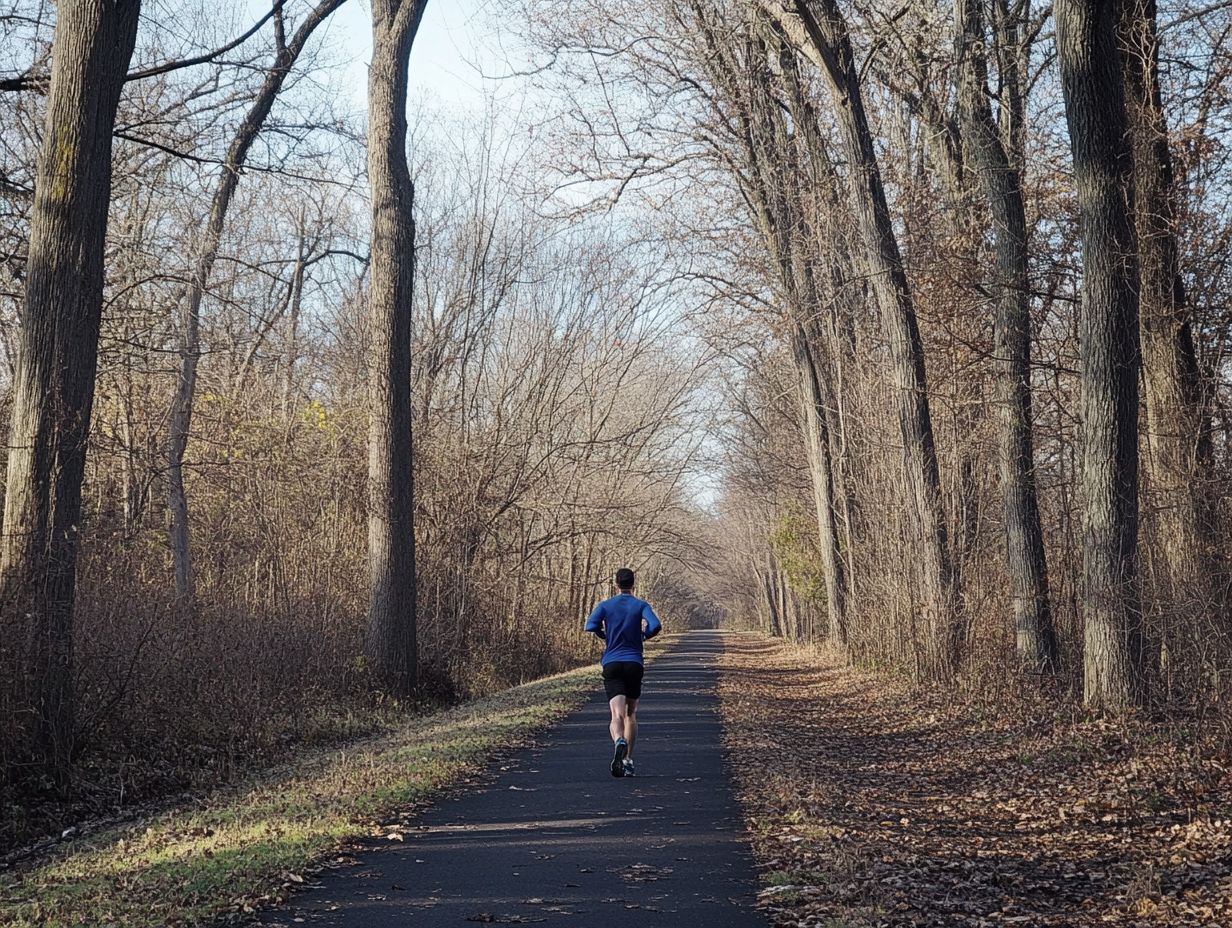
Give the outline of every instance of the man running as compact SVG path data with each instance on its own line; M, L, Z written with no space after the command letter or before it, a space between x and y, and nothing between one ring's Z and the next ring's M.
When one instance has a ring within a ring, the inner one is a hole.
M620 568L614 576L618 594L598 604L587 620L585 631L593 633L606 643L601 663L605 688L611 713L609 730L614 742L614 751L610 769L612 777L634 776L633 751L637 730L636 710L641 691L644 668L643 642L661 632L662 624L649 604L632 594L635 578L632 569Z

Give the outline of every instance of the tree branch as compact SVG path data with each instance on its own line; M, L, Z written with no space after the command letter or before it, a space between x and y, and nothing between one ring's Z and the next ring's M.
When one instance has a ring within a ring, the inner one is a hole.
M248 30L236 39L219 48L205 54L191 58L170 62L130 73L125 78L125 82L131 82L214 61L221 56L237 48L258 32L263 25L280 12L287 0L274 0L271 9ZM45 73L36 76L29 74L0 81L0 91L15 92L31 89L45 92L50 80L50 73Z

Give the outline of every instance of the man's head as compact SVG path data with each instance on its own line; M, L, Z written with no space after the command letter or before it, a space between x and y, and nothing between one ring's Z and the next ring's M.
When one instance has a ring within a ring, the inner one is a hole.
M634 572L630 569L626 567L619 568L615 575L615 584L620 591L625 592L631 591L634 585L635 579Z

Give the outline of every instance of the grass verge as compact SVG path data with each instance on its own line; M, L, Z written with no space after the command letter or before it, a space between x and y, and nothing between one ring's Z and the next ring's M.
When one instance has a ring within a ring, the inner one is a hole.
M199 807L177 810L66 845L51 859L0 876L0 927L13 928L74 926L144 928L204 925L230 913L242 913L285 894L285 886L302 881L302 873L345 840L369 834L382 813L424 800L475 771L494 750L546 727L580 704L596 683L595 667L589 666L506 690L474 702L410 720L393 733L315 756L288 773L268 776L242 790L218 796Z

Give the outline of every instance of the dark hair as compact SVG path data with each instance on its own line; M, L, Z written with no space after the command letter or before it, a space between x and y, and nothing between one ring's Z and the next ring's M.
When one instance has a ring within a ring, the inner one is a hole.
M618 588L622 590L630 590L634 585L635 577L633 571L626 567L619 568L615 575L615 583Z

